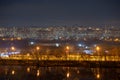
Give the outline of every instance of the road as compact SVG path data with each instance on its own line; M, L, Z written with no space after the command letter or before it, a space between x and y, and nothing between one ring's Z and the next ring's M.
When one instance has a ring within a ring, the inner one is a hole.
M46 55L36 55L38 56L34 55L35 56L31 55L12 55L14 56L5 57L1 57L1 59L5 59L10 60L8 59L13 60L50 60L55 61L53 60L58 60L63 61L61 60L66 61L66 60L69 61L67 60L74 61L120 61L120 56L100 56L86 55L67 55L65 56L66 55L62 56Z

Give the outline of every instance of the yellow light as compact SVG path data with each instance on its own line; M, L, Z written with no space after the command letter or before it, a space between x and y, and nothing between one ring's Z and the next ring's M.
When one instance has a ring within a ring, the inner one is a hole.
M12 75L16 74L15 73L14 69L13 71L12 69Z
M37 76L40 76L40 72L41 71L37 70Z
M17 37L17 40L21 40L21 37Z
M66 76L67 76L68 79L70 77L70 73L68 72Z
M113 41L117 41L116 42L120 40L117 38Z
M68 46L66 46L66 49L69 50L71 48Z
M40 50L40 47L38 46L37 45L36 50Z
M96 50L99 51L100 49L99 45L98 47L97 45Z
M27 54L28 58L30 55L28 52Z
M28 66L27 71L28 72L30 72L30 68Z
M14 52L15 49L14 45L13 47L12 45L11 50L13 50Z
M100 78L100 74L98 74L96 76L98 80Z

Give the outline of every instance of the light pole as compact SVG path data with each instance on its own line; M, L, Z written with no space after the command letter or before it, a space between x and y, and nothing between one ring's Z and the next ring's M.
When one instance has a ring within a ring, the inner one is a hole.
M98 57L98 59L100 55L99 50L100 52L100 47L98 46L97 45L96 49Z
M67 54L69 58L69 53L70 47L68 46L66 46L66 56Z
M37 45L36 50L39 51L40 49L39 45L38 47Z
M12 45L11 49L13 52L13 57L15 54L15 47L13 46Z
M99 50L100 52L100 47L98 46L96 48L98 57L100 55Z
M36 57L39 61L39 53L40 47L38 46L36 46L36 49L37 53Z
M12 45L11 50L13 50L14 52L15 49L14 45L13 47Z

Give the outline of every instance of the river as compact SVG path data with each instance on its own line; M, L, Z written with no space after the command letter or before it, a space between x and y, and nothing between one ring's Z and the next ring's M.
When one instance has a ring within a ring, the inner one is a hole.
M120 68L92 68L76 67L63 67L65 66L61 67L44 67L28 66L2 66L1 64L0 69L0 80L119 80L120 78Z

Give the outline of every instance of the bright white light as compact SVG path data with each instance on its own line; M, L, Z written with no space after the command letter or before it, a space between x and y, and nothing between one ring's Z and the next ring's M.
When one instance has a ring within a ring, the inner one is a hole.
M2 53L1 54L0 56L3 57L10 57L6 54Z
M84 47L87 49L88 47L89 46Z
M57 46L55 47L59 47L59 44L58 43L54 44Z
M87 54L92 54L94 52L91 50L84 50L83 52Z
M83 44L78 44L79 47L83 46L81 45Z
M14 52L4 52L0 54L1 57L9 57L9 55L16 54L20 54L20 51L16 51Z
M33 43L35 42L30 42L31 45L35 44Z
M78 46L81 47L85 47L85 44L83 44L79 43Z

